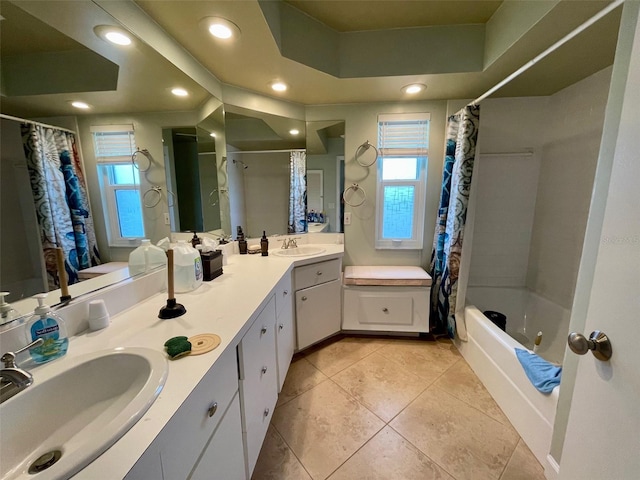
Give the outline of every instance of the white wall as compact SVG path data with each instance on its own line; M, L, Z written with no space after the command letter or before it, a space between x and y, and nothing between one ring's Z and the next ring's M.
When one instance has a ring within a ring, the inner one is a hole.
M586 223L595 166L599 147L611 69L608 68L549 97L488 99L482 103L479 139L479 157L476 164L477 189L473 244L469 282L473 285L506 286L527 286L542 296L567 308L571 305ZM529 157L514 155L489 155L493 153L518 153L529 150L534 154Z
M612 69L608 68L549 97L547 128L542 156L527 280L527 286L544 297L557 303L566 308L571 308L582 248L601 137Z
M241 164L236 164L236 169L243 178L246 215L246 224L242 225L245 235L252 237L260 237L265 230L267 234L287 234L289 197L290 152L250 153L236 153L231 156L244 162L248 168L244 169Z

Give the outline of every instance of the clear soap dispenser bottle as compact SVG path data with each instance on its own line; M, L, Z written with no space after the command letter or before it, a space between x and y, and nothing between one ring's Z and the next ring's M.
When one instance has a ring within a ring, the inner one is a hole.
M53 312L49 306L44 304L47 294L43 293L34 295L40 305L35 309L34 314L29 320L26 326L26 339L28 343L35 341L41 337L44 341L43 345L29 349L32 359L37 363L45 363L60 357L66 354L68 347L68 337L65 322L60 316Z
M0 292L0 325L7 323L20 317L19 312L14 309L10 304L5 301L5 296L9 295L9 292Z

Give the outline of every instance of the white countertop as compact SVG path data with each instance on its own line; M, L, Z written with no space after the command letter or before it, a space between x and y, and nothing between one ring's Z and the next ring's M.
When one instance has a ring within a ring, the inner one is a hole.
M201 333L215 333L221 337L222 344L213 351L203 355L183 358L169 362L169 373L165 386L157 399L147 412L120 440L73 478L93 480L123 478L140 457L218 358L228 349L235 347L265 305L279 280L295 267L343 256L343 245L323 244L324 253L315 256L290 258L271 255L264 257L257 255L230 255L223 275L189 293L176 294L177 301L186 307L187 313L175 319L165 320L158 319L158 312L166 303L166 293L158 293L113 318L110 327L96 332L85 332L71 338L67 355L61 359L32 369L35 382L40 382L64 369L65 360L99 350L121 347L144 347L164 351L163 343L169 338L180 335L189 336Z

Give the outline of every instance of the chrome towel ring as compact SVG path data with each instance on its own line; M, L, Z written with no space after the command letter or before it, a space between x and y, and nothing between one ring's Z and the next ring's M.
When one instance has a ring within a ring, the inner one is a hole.
M355 207L361 206L366 200L366 192L358 183L354 183L346 188L342 195L344 203L350 206ZM362 198L359 203L351 203L347 198L347 192L351 191L354 192L349 196L350 200L356 192L361 191Z
M143 195L143 205L147 208L152 208L158 205L162 198L162 186L151 186ZM168 204L169 209L175 205L175 195L172 191L167 189L168 194L170 194L173 201Z
M139 170L141 172L145 172L149 170L151 166L152 161L152 157L150 153L147 149L139 149L139 148L132 154L131 159L133 166ZM147 158L147 163L146 168L141 168L136 162L136 158L140 152L142 154Z
M367 140L356 149L355 158L358 164L364 167L369 167L376 163L379 153L378 149L372 144ZM371 148L372 147L375 152L374 160L369 163L364 163L360 161L360 157L367 151Z

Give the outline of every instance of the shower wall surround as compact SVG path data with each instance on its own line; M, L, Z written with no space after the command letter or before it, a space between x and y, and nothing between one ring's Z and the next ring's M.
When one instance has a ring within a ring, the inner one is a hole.
M469 284L475 286L527 287L544 297L570 309L579 264L602 128L611 72L609 67L549 97L487 99L483 103L483 121L480 128L480 154L473 246ZM492 156L487 153L505 152L520 153L532 150L533 155Z

